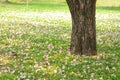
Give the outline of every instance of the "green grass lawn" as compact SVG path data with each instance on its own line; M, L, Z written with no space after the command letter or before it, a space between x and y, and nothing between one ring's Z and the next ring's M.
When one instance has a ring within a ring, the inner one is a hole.
M119 0L109 0L109 3L105 0L98 0L97 6L96 19L97 41L97 45L98 55L96 56L86 57L82 57L78 55L69 55L67 54L69 50L71 30L71 19L69 11L67 6L65 2L64 1L52 3L47 1L45 2L42 0L42 3L38 2L36 5L35 1L31 2L27 8L26 5L22 3L21 4L15 3L0 3L0 80L119 80L120 78L120 17Z

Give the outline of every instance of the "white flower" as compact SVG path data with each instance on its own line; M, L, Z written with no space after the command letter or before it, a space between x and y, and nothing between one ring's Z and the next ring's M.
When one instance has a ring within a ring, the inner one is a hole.
M24 79L25 77L26 79L26 73L20 73L20 78Z

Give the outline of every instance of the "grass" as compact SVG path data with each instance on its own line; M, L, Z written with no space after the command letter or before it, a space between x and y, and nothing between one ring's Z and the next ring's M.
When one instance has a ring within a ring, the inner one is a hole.
M61 4L49 4L36 5L32 3L30 4L28 8L23 4L0 4L0 80L40 80L38 79L45 80L119 80L120 78L120 48L119 50L120 42L120 22L120 18L119 20L120 14L120 10L115 7L119 7L120 6L113 6L112 4L113 0L111 0L111 6L106 3L108 2L104 0L100 0L105 3L107 4L105 5L104 5L99 1L101 3L97 3L97 12L96 16L97 20L96 26L97 24L97 46L98 54L97 56L89 57L83 57L76 55L68 55L71 31L71 24L70 15L67 8L66 4L61 3ZM115 5L116 5L120 4L115 2Z

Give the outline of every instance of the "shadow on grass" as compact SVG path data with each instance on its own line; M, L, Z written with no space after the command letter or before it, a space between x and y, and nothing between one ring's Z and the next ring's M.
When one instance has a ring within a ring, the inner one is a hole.
M99 10L103 10L116 11L120 11L120 6L98 6L97 9Z
M45 10L43 11L47 10L46 11L50 10L54 11L59 10L63 10L64 11L68 10L67 4L65 3L59 3L61 4L55 3L45 3L47 2L43 3L32 3L32 2L27 5L25 2L18 3L14 2L11 2L7 3L3 3L3 6L8 5L7 6L8 8L9 4L11 8L14 8L19 7L20 9L26 7L24 6L29 7L29 10ZM14 6L16 7L11 7ZM6 5L4 5L4 4L5 4Z
M52 2L54 3L47 3L49 2L43 3L35 3L29 2L31 3L28 3L28 5L35 6L39 6L43 5L46 6L47 5L52 6L56 5L57 6L66 6L66 3L59 3L61 4L57 3ZM27 3L25 2L16 3L18 2L12 2L8 1L10 2L4 2L4 4L19 5L26 5Z

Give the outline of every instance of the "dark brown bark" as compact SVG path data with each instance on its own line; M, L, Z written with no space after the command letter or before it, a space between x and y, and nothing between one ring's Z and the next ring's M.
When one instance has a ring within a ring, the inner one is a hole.
M96 4L96 0L66 0L70 10L72 19L72 30L71 39L70 52L75 54L86 55L95 55L97 54L96 47L96 24L95 26L96 22L95 17Z

